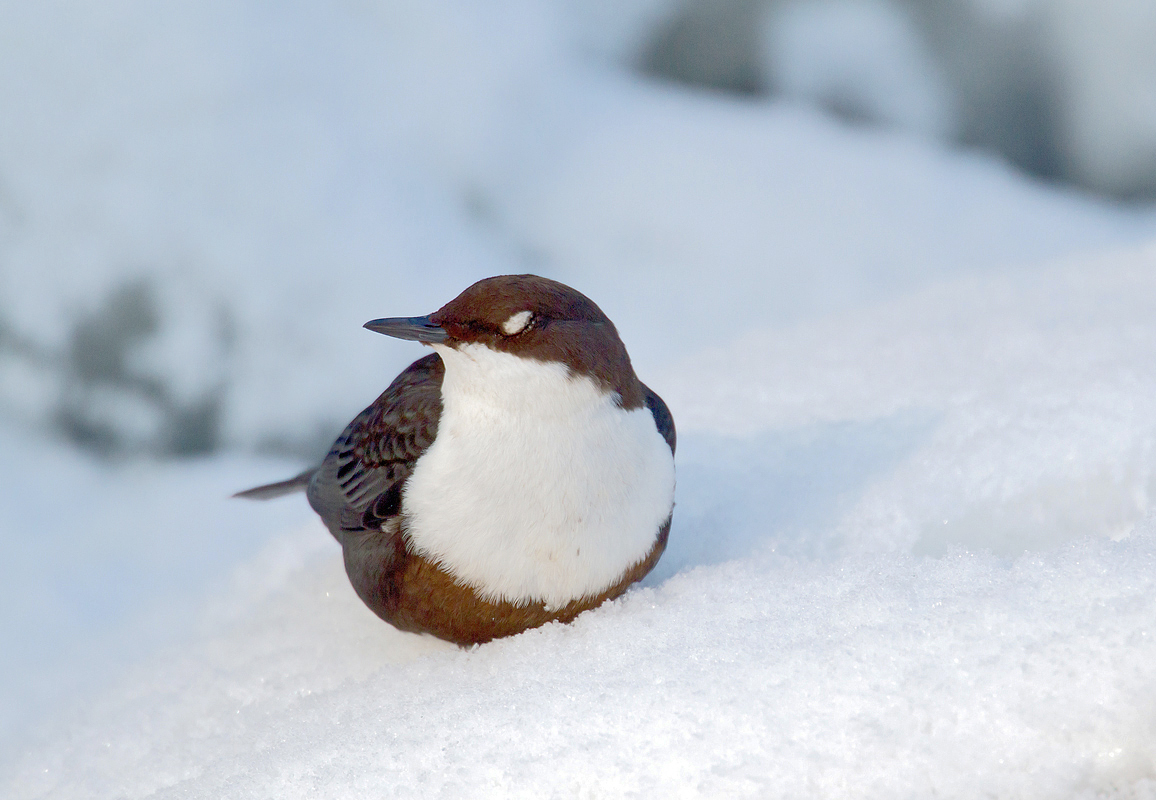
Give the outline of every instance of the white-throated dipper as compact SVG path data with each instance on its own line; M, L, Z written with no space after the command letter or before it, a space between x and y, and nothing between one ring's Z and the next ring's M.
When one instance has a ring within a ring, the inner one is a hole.
M371 331L426 344L436 351L404 369L377 400L348 424L319 467L289 480L241 492L240 497L267 498L304 488L310 504L342 546L347 574L357 594L378 616L402 630L429 633L460 644L481 643L557 620L565 622L621 593L653 569L666 546L673 510L675 427L665 403L638 379L615 327L593 301L566 285L531 274L480 280L429 317L376 319L364 325Z

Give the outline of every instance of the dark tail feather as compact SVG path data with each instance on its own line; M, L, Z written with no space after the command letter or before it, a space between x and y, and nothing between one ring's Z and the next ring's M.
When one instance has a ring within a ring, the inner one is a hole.
M306 488L316 469L309 469L292 478L283 481L255 487L236 493L231 497L255 500L267 500L302 491Z

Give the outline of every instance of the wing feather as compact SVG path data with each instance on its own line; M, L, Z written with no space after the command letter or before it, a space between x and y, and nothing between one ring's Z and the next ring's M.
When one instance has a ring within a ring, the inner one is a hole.
M361 530L381 531L385 523L400 512L401 491L417 460L435 438L442 407L441 390L444 368L439 355L431 354L415 362L398 376L379 398L352 421L338 438L310 481L307 491L309 502L340 542L346 533Z
M654 418L658 431L664 437L673 455L676 448L676 431L672 415L664 401L646 385L642 384L644 395L644 402Z

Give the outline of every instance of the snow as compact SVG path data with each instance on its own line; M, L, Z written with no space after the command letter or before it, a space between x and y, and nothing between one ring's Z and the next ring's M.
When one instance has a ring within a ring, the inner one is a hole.
M0 657L0 682L4 686L0 711L0 734L9 734L82 688L98 685L125 664L179 638L195 620L207 595L227 584L230 566L252 557L285 530L302 525L301 509L275 505L255 506L227 500L230 493L295 465L267 459L224 457L185 463L131 462L110 467L53 442L19 433L0 427L0 450L4 455L4 503L0 505L0 523L6 556L0 572L0 627L7 643Z
M257 507L275 516L291 506L301 528L246 560L179 642L137 662L106 689L21 743L8 767L9 797L325 796L486 796L822 796L849 791L861 796L1149 797L1156 788L1156 527L1151 512L1156 412L1156 250L1136 250L998 275L958 279L857 311L739 340L691 355L658 380L680 423L679 490L670 550L643 587L565 627L556 625L469 650L394 631L360 606L342 573L339 552L299 500Z
M128 686L93 708L89 718L24 764L15 796L217 796L490 796L757 796L902 795L1093 796L1097 790L1152 791L1152 539L1151 535L1123 545L1091 543L1009 565L989 556L958 554L946 559L862 559L815 565L766 556L688 572L566 626L553 626L471 651L405 641L358 610L333 560L287 582L285 592L251 609L247 619L126 680ZM393 664L400 649L420 658Z
M8 107L53 112L0 132L0 317L34 352L66 352L71 322L127 277L145 275L155 289L161 332L125 362L189 403L223 385L224 453L193 460L95 460L52 434L52 408L70 380L58 361L0 349L0 542L0 795L13 798L662 796L1152 798L1156 790L1156 217L1027 180L993 159L897 134L849 126L786 104L735 100L648 84L580 54L616 49L660 3L584 7L585 19L620 19L621 30L571 39L565 16L531 4L439 5L423 13L356 3L324 16L295 5L280 16L257 4L151 7L124 1L58 26L30 5L9 11L0 87ZM428 313L481 275L529 270L568 282L590 295L619 326L641 377L668 401L679 427L676 505L670 547L652 575L621 599L576 619L468 650L390 629L358 602L343 573L339 550L300 497L256 505L227 499L231 491L294 474L300 462L252 455L263 442L309 443L349 418L422 350L361 331L366 318ZM233 338L213 338L221 307Z
M707 348L678 367L669 382L668 400L681 410L679 424L731 435L838 425L886 425L890 438L904 442L906 463L865 493L838 531L850 547L940 552L951 541L1011 555L1080 534L1120 538L1148 513L1156 482L1151 475L1155 406L1145 386L1156 343L1150 321L1156 308L1156 249L1117 253L1077 263L952 281L853 316L800 326L791 332L745 336L742 348ZM732 380L705 383L699 377L722 359L756 389Z
M743 13L759 15L759 40L749 57L763 87L844 113L932 136L981 145L1038 174L1061 177L1089 189L1124 197L1153 197L1156 186L1156 53L1150 44L1156 32L1156 6L1143 0L1104 0L1094 4L1073 0L967 0L931 4L914 0L782 0L778 2L698 5L714 9L732 41L742 37Z
M840 110L845 115L863 118L941 139L958 134L959 125L953 95L910 19L900 6L880 0L815 0L770 7L763 22L761 63L766 74L763 82L785 96Z

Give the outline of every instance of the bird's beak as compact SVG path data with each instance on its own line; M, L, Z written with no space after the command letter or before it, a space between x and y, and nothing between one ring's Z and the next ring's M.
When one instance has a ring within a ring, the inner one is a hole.
M448 335L445 329L431 322L428 316L407 318L385 318L368 321L364 326L368 330L401 339L430 343L439 343L445 341Z

